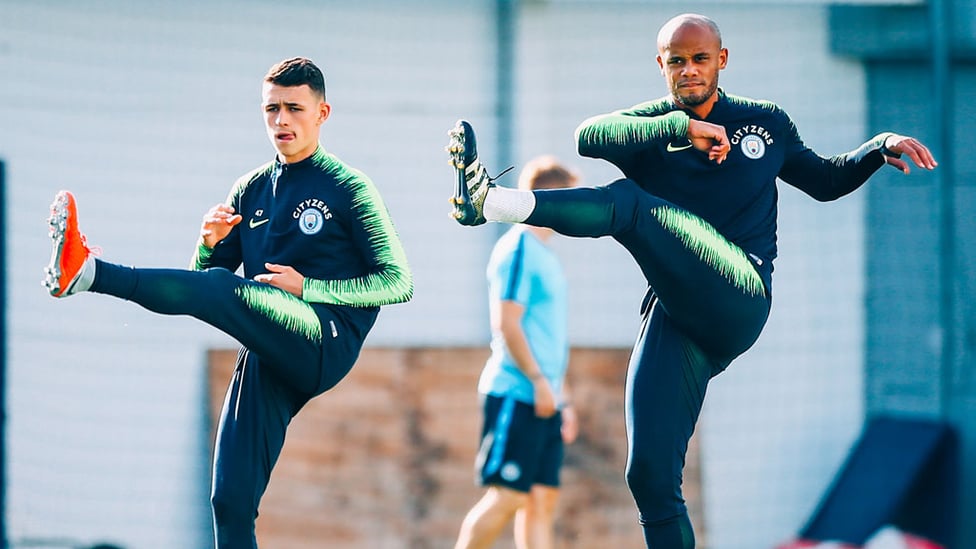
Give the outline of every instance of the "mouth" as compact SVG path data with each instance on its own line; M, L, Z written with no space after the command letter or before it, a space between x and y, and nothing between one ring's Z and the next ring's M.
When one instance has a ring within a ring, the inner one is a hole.
M276 141L283 142L289 142L294 140L295 138L294 134L289 132L276 132L275 137Z

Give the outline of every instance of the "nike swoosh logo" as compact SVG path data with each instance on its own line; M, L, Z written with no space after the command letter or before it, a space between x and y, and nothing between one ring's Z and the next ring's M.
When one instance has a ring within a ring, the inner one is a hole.
M669 141L666 148L667 152L676 152L684 150L692 147L694 145L689 144L682 146L675 146Z
M270 221L270 219L265 219L258 221L252 218L249 222L249 228L254 229Z

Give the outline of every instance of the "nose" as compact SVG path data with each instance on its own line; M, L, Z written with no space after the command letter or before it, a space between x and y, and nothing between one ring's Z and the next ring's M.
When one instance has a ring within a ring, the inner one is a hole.
M288 122L287 111L283 109L278 111L275 117L275 121L276 125L281 126L287 126Z

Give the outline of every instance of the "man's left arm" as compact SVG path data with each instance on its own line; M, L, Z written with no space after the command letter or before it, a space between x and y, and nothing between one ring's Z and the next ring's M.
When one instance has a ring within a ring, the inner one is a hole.
M353 278L337 280L321 280L303 276L290 266L265 264L270 273L257 276L255 280L281 288L309 302L336 304L360 307L371 307L406 302L412 298L414 286L412 276L401 241L386 207L378 191L370 180L363 178L356 186L351 203L353 212L351 234L370 261L371 267L366 274Z
M907 174L910 170L907 162L900 157L906 156L919 167L930 171L938 165L928 148L914 138L889 132L880 133L853 151L827 158L820 156L803 144L792 122L788 121L786 136L791 141L784 164L779 174L781 179L819 201L831 201L851 193L862 185L880 168L887 163Z
M391 217L379 192L370 180L363 175L355 185L351 202L353 226L351 232L370 261L371 267L365 275L345 280L320 280L307 278L303 281L302 298L306 301L364 307L386 305L409 301L413 294L413 280L404 249Z

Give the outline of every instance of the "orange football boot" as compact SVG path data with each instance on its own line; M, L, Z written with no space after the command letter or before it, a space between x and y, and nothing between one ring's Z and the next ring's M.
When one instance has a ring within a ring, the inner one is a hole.
M68 191L60 191L51 206L50 227L50 235L53 241L53 248L50 263L45 270L46 277L43 283L53 297L65 297L89 288L93 277L94 263L93 252L87 243L86 237L79 230L75 197Z

